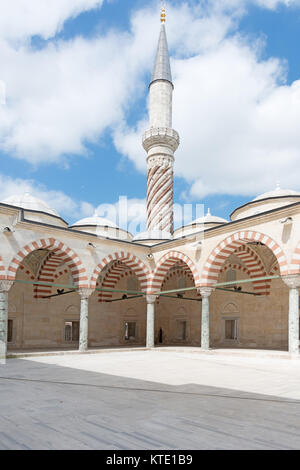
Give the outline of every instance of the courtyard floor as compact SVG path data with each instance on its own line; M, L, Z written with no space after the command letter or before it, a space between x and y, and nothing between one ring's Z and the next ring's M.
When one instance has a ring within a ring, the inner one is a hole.
M228 351L204 354L192 348L162 348L152 351L143 350L99 351L92 354L64 354L24 357L9 359L5 365L0 365L0 449L109 449L113 450L154 449L300 449L300 361L289 359L282 353L244 351L239 354Z

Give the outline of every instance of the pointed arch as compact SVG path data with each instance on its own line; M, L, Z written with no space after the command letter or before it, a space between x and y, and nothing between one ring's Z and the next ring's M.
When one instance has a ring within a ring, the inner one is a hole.
M15 280L18 268L19 268L24 258L34 251L41 249L46 249L50 251L69 267L75 286L82 288L88 288L88 279L84 265L76 253L65 244L53 238L49 238L47 239L41 239L30 243L23 247L14 257L11 261L9 266L7 279L11 280Z
M167 274L171 267L175 266L178 262L185 263L189 268L192 273L195 285L199 285L200 277L197 269L195 265L191 259L186 255L180 252L175 251L171 251L165 255L159 260L153 273L150 285L150 292L154 293L160 290L163 282Z
M241 245L235 252L235 254L243 263L247 268L249 272L249 277L254 278L267 276L266 270L262 260L256 252L247 245ZM270 281L264 280L260 280L258 281L253 281L253 287L255 292L264 295L270 295Z
M142 261L136 256L131 253L120 251L122 252L116 252L105 257L95 268L91 278L90 287L92 288L96 288L97 281L99 276L101 272L106 266L114 261L120 261L131 269L136 275L139 281L140 285L141 291L147 292L148 285L150 278L150 271Z
M108 269L105 274L104 278L101 283L101 287L105 289L114 289L119 281L123 278L128 277L133 274L134 274L130 267L126 265L120 261L114 261ZM99 292L98 297L98 301L101 302L109 301L113 296L113 292Z
M201 285L208 286L217 283L220 272L227 258L243 245L244 245L250 242L259 242L267 246L272 251L278 262L280 269L280 273L282 276L288 274L288 266L286 257L280 246L269 236L255 231L242 231L234 234L222 241L211 253L208 257L203 267L201 279ZM256 277L260 277L260 273L259 275Z
M59 266L64 262L59 255L51 251L44 259L39 269L36 281L40 281L54 283L58 277L56 273ZM35 285L34 290L34 297L37 298L43 297L46 295L51 295L52 290L51 286Z

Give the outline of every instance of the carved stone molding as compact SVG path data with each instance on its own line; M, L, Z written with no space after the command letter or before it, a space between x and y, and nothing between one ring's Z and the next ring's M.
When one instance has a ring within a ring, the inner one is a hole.
M146 295L146 299L147 303L154 304L157 298L157 296L156 295Z
M162 145L166 146L172 149L174 153L177 149L180 143L179 134L174 129L166 128L151 128L144 133L142 141L144 149L148 152L153 146Z
M300 275L290 275L286 276L283 276L282 279L285 284L290 288L299 288L300 286Z
M161 168L161 169L168 168L173 168L174 162L174 158L168 156L164 156L158 155L160 156L153 156L149 157L147 161L148 169L151 169L157 166Z
M207 298L210 297L210 296L215 289L212 287L202 287L198 289L198 291L201 295L203 298Z
M0 280L0 292L8 292L13 285L14 283L14 281L6 280Z
M81 288L78 290L79 296L80 294L81 299L87 299L92 295L95 290L90 288Z

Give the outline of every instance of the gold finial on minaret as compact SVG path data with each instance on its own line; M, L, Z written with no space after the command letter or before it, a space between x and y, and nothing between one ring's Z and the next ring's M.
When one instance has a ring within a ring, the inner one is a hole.
M162 3L161 12L161 23L165 23L166 21L166 12L165 7Z

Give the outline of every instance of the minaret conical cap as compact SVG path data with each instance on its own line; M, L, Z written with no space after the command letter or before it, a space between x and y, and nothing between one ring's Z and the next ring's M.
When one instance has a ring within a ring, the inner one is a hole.
M161 23L161 28L157 51L153 72L150 84L157 80L164 80L169 81L172 85L172 78L169 55L167 39L166 35L165 24Z

